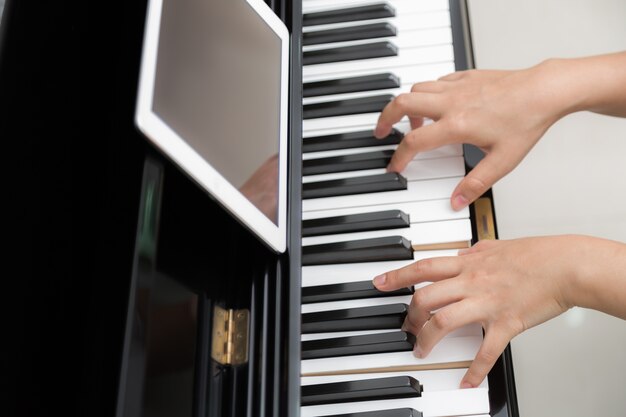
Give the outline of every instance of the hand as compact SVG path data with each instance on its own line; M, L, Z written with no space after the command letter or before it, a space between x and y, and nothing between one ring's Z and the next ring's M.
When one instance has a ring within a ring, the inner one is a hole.
M475 145L485 152L486 156L458 185L451 196L452 207L456 210L462 209L489 189L494 183L516 167L551 125L564 115L559 95L558 86L553 80L558 77L550 64L539 65L526 70L512 71L493 71L477 70L453 73L434 81L415 84L410 93L400 95L385 107L379 118L375 133L378 138L386 137L393 125L405 116L409 117L412 130L406 134L392 158L387 170L397 172L402 171L418 152L424 152L446 144L459 143L469 143ZM424 118L433 119L433 124L423 125Z
M394 270L374 279L374 283L379 290L388 291L424 282L434 282L415 291L403 329L417 335L415 350L416 357L425 357L446 334L469 323L480 323L485 331L485 337L475 359L461 382L461 387L476 387L481 383L511 339L523 331L562 313L579 301L575 294L577 274L586 265L593 266L597 252L591 249L600 239L575 236L532 238L504 241L482 241L470 248L459 252L460 256L425 259L398 270Z

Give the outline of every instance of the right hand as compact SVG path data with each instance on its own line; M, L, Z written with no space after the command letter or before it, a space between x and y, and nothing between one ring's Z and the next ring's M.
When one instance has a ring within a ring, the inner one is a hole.
M557 76L548 62L525 70L511 71L497 71L475 70L453 73L434 81L415 84L410 93L400 95L387 105L381 113L375 131L375 136L381 138L388 135L393 125L407 115L410 119L412 131L407 133L395 152L387 169L396 172L402 171L418 152L422 152L453 143L467 143L475 145L487 154L482 161L458 184L451 197L451 204L454 210L462 209L488 190L494 183L515 168L551 125L564 115L559 98L560 91L555 81ZM424 118L432 119L434 123L423 126Z

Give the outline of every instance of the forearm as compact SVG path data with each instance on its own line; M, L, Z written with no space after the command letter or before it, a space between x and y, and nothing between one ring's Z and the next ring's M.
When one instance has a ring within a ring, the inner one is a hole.
M626 320L626 244L619 242L603 239L588 237L578 237L582 259L578 264L577 272L568 289L568 297L572 305L598 310Z
M613 116L626 117L626 52L621 52L610 54L581 58L565 59L550 59L535 67L539 71L543 71L553 81L546 83L547 95L551 96L559 117L578 111L590 111Z

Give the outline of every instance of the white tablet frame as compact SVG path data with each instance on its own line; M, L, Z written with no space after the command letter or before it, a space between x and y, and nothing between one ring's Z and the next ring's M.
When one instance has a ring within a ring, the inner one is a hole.
M255 233L272 249L277 252L284 252L286 248L287 226L287 177L288 101L289 52L290 38L288 30L283 23L262 0L246 0L251 7L267 24L281 40L281 80L279 136L278 140L279 170L277 223L276 225L245 197L156 114L152 109L162 6L162 0L150 0L148 8L144 38L135 121L138 127L150 141L208 192L236 218Z

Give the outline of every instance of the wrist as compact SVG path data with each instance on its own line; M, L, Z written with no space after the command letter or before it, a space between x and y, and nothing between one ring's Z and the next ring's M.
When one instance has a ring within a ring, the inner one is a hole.
M534 67L549 75L548 94L559 109L560 117L579 111L588 111L617 116L626 117L626 73L623 69L626 65L626 52L579 58L558 59L549 59Z
M541 92L539 96L543 103L542 110L546 112L552 123L572 113L579 111L584 110L587 100L585 97L585 86L579 81L583 76L576 70L577 66L573 59L550 58L531 68L536 74L538 81L536 90Z
M626 274L626 244L610 240L586 236L572 236L573 251L571 279L563 286L564 297L569 305L593 309L624 318L626 314Z

